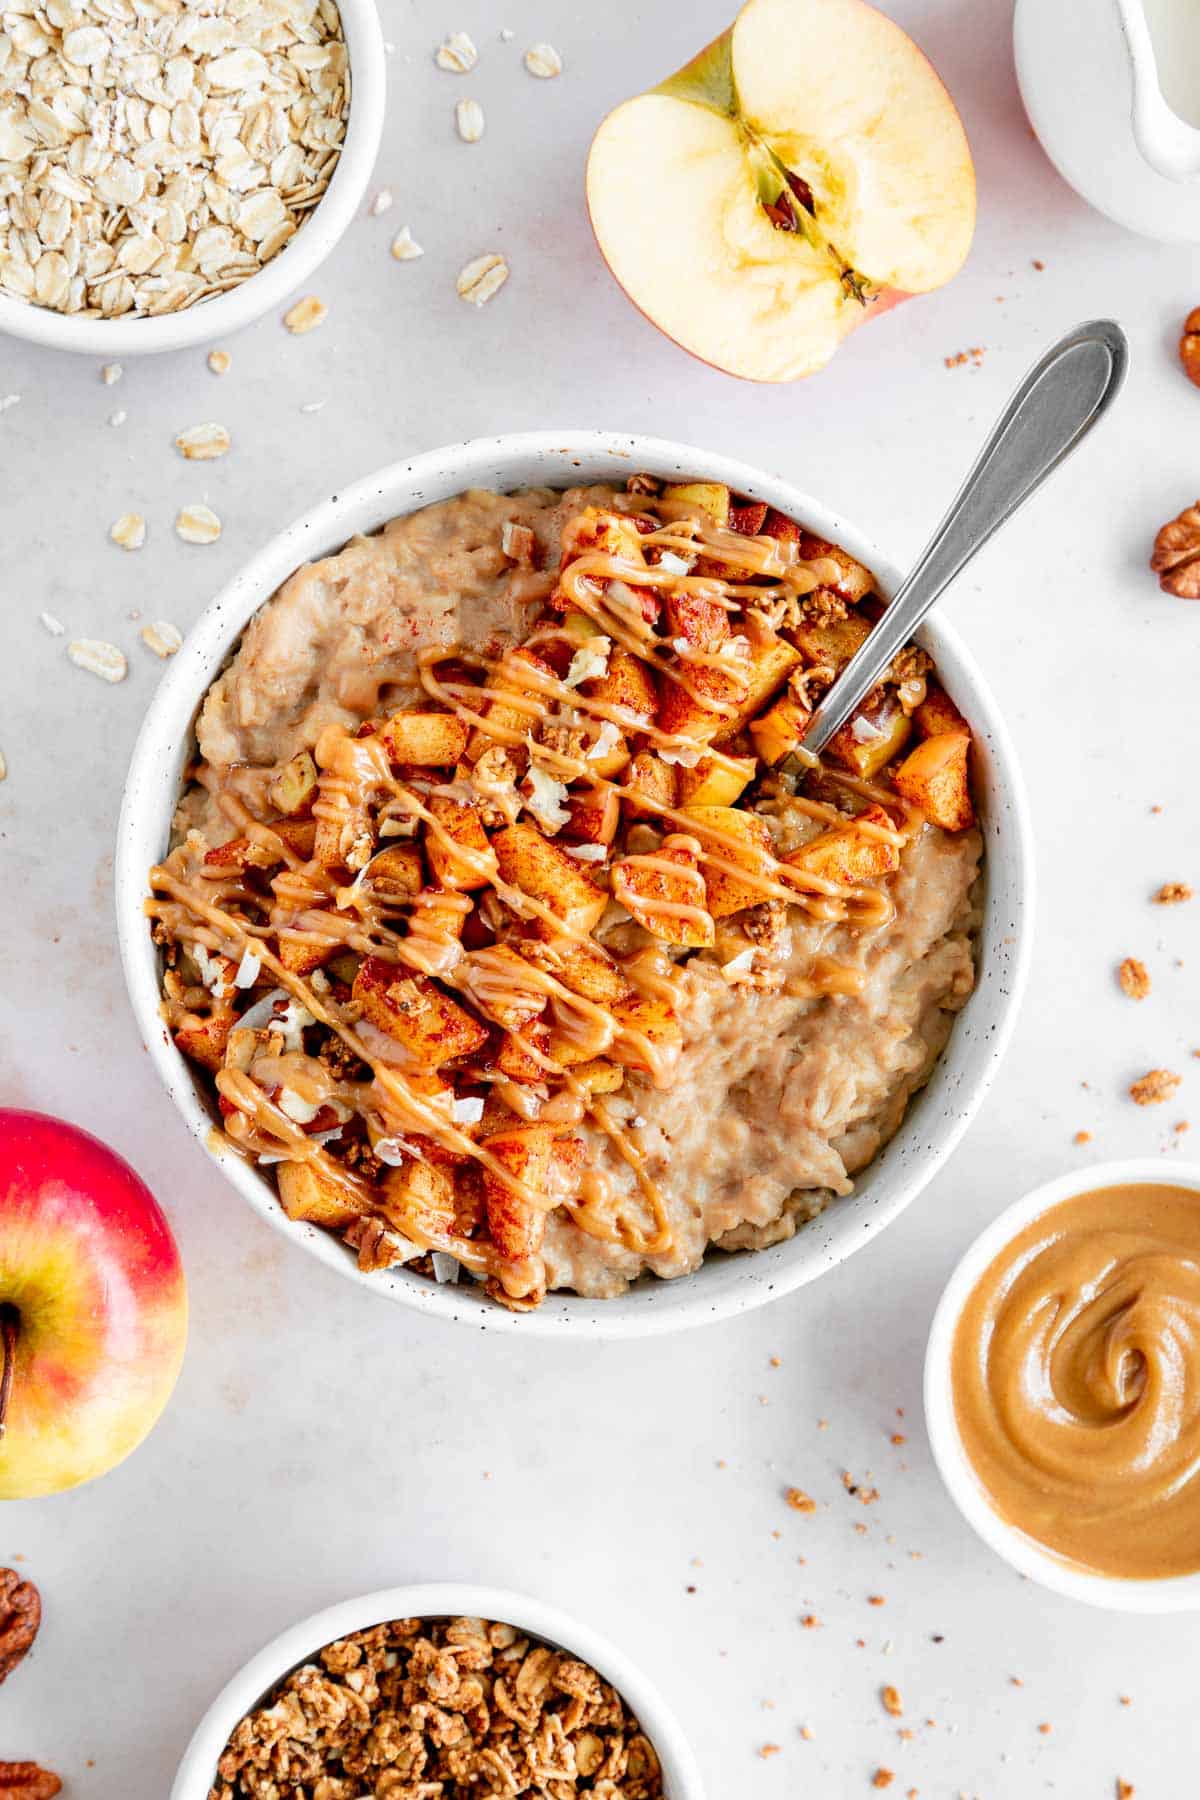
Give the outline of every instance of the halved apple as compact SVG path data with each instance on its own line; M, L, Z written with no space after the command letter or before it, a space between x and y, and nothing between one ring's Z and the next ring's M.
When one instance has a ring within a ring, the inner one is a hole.
M821 369L851 329L901 299L938 288L956 273L968 253L975 221L975 180L967 139L952 101L925 57L896 24L862 0L748 0L729 31L658 88L622 104L603 121L590 149L586 194L596 238L613 274L639 308L680 345L716 367L750 379L785 382Z

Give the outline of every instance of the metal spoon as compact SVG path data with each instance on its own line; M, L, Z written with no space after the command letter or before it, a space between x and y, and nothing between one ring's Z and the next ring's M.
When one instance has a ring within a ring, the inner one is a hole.
M977 552L1075 448L1116 398L1128 368L1129 346L1122 328L1111 320L1082 323L1057 342L1028 373L1010 401L935 534L869 636L816 708L800 748L818 753L874 687L940 595Z

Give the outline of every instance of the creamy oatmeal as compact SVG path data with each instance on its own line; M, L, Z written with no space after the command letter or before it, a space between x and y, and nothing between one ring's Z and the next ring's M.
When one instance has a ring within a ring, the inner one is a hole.
M366 1270L404 1265L444 1281L467 1271L505 1305L528 1309L554 1288L610 1297L647 1272L667 1278L695 1270L709 1248L748 1251L781 1240L841 1194L895 1131L971 990L980 845L969 789L970 732L921 651L907 648L817 764L799 746L812 708L882 613L869 570L781 514L705 482L668 487L638 476L627 487L467 494L425 508L293 575L255 618L204 703L171 855L151 874L153 931L164 952L164 1014L181 1049L210 1074L227 1138L276 1178L286 1213L341 1234Z

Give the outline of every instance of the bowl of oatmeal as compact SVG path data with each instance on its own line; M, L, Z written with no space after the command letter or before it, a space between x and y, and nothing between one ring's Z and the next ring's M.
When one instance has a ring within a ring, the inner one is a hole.
M126 980L151 1057L185 1120L230 1181L273 1226L351 1279L421 1310L486 1326L608 1334L664 1331L740 1311L819 1276L898 1214L950 1153L986 1090L1012 1023L1028 950L1032 869L1019 771L987 688L952 632L931 620L815 769L798 747L808 711L878 618L897 577L863 538L811 498L742 464L659 440L594 433L485 440L436 452L357 484L279 536L207 610L159 687L131 763L118 844L117 905Z
M0 96L0 331L62 349L116 358L208 343L285 304L313 275L357 213L378 151L385 107L385 60L378 16L370 0L306 0L274 15L225 0L160 16L86 0L61 21L21 14L1 41L7 92ZM321 316L314 300L306 296L294 330Z
M384 1590L336 1605L283 1632L226 1685L194 1733L171 1791L171 1800L249 1800L285 1782L299 1795L369 1791L378 1795L507 1793L535 1800L565 1792L621 1795L623 1800L704 1800L699 1771L678 1725L653 1685L620 1650L560 1611L524 1596L471 1585L433 1584Z

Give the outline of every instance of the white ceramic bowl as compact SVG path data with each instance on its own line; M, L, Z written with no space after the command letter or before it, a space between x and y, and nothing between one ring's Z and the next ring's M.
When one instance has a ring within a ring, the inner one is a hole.
M361 204L378 152L385 114L386 62L380 23L374 0L338 0L350 65L351 88L350 109L341 155L325 194L292 239L264 268L231 290L176 313L156 317L80 318L17 300L0 290L0 332L58 349L113 359L178 350L226 337L282 304L310 279L340 239Z
M669 1331L729 1316L791 1291L833 1267L900 1213L948 1157L983 1099L1007 1042L1023 983L1033 924L1033 871L1027 807L1011 742L981 676L955 634L932 618L918 635L973 729L989 873L977 985L926 1088L914 1101L898 1134L860 1178L854 1195L837 1201L787 1242L752 1254L714 1255L693 1275L669 1282L647 1279L621 1298L598 1302L556 1293L532 1313L516 1314L483 1299L470 1281L443 1287L401 1270L363 1276L342 1244L317 1228L285 1218L273 1186L219 1139L199 1078L172 1043L159 1015L159 964L142 911L149 868L165 854L183 766L192 752L194 718L205 692L238 642L251 616L301 562L333 552L356 533L371 532L391 518L476 485L498 489L624 479L638 469L666 478L705 476L775 505L846 548L874 570L885 592L895 590L898 573L862 534L801 490L730 458L658 439L596 432L562 432L479 440L430 452L346 488L272 540L207 608L160 683L132 756L119 826L115 886L119 939L129 992L150 1056L190 1130L220 1165L225 1176L270 1224L349 1279L428 1313L498 1330L616 1337Z
M679 1727L656 1688L614 1645L553 1607L515 1593L464 1584L432 1584L385 1589L340 1603L312 1616L281 1634L232 1678L209 1708L187 1747L171 1791L170 1800L207 1800L219 1757L233 1728L281 1679L324 1647L349 1633L392 1620L414 1617L469 1616L513 1624L520 1630L570 1652L597 1670L625 1699L657 1753L663 1769L666 1800L705 1800L698 1767Z
M932 1452L944 1483L963 1516L987 1545L1021 1574L1062 1595L1111 1610L1143 1614L1161 1614L1200 1610L1200 1573L1171 1578L1126 1580L1086 1571L1064 1561L1005 1521L994 1509L963 1449L955 1418L949 1364L955 1330L964 1305L977 1280L1008 1243L1046 1210L1079 1194L1127 1183L1146 1183L1200 1189L1200 1164L1179 1162L1156 1156L1086 1166L1043 1185L1005 1209L970 1246L951 1275L936 1310L929 1335L924 1372L924 1407Z

